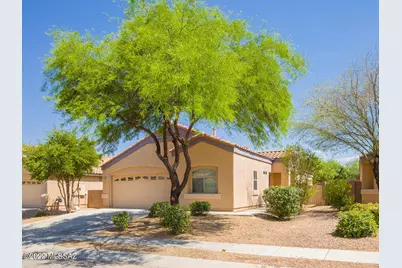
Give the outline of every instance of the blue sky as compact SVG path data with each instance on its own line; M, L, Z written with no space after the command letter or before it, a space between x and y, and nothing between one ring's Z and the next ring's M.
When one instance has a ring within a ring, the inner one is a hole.
M259 29L265 19L265 29L272 29L291 41L295 44L297 51L303 55L309 64L309 70L306 76L299 79L290 87L296 112L300 111L308 89L312 89L316 84L336 79L353 61L378 47L379 29L378 0L307 0L303 1L295 0L270 1L256 0L252 1L236 0L208 0L209 5L218 5L223 11L232 10L236 13L241 12L240 17L250 19L250 24L253 30ZM42 74L43 56L50 51L52 39L46 35L46 31L53 26L72 29L83 32L87 29L92 30L98 34L106 33L117 30L116 24L110 21L108 16L122 16L123 10L119 3L111 0L76 0L62 1L42 0L38 1L30 0L23 0L23 84L22 88L23 124L23 143L34 144L45 137L45 132L59 126L64 120L53 111L52 103L44 101L45 93L40 90L44 79ZM217 136L253 148L250 143L243 135L236 135L229 137L223 130L218 129ZM264 149L280 149L295 141L285 137L280 144L268 144ZM346 152L334 157L343 161L357 153ZM121 143L116 153L126 148L135 141ZM210 127L198 124L197 128L208 133L212 132ZM327 153L321 156L332 157Z

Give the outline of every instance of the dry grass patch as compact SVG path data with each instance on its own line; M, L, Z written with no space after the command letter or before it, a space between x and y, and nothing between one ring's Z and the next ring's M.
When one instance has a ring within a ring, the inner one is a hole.
M316 268L341 268L345 267L352 268L375 268L379 267L378 265L328 261L289 258L271 257L232 253L190 249L171 246L160 246L138 245L127 245L111 243L87 242L70 241L68 242L57 243L63 246L68 246L84 248L91 248L107 250L132 252L146 254L154 254L164 256L172 256L192 258L225 261L246 263L263 265L263 267L290 268L303 268L307 267Z
M138 237L198 240L205 241L269 245L312 248L321 248L355 250L366 251L379 251L379 241L378 237L371 237L355 239L350 239L335 237L332 234L337 223L337 211L329 207L318 207L308 208L294 219L290 221L278 221L274 218L268 215L264 214L253 216L243 216L211 215L196 217L192 217L190 232L175 236L170 235L166 230L161 227L158 218L145 218L133 220L129 227L126 231L117 233L121 235ZM112 229L98 232L98 234L116 236L116 231Z

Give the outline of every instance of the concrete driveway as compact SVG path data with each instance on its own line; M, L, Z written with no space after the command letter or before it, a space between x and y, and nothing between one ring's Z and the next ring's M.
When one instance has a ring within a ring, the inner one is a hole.
M33 245L47 244L51 244L63 241L72 240L91 235L89 233L113 226L111 219L113 214L122 211L127 211L131 213L134 219L140 217L147 215L147 211L140 209L108 209L86 209L74 213L62 215L41 221L23 225L22 232L22 244L23 248L28 248Z
M169 256L163 256L130 252L102 250L90 248L82 248L66 247L55 245L55 243L70 240L81 240L92 235L89 233L113 226L111 219L113 214L122 211L129 211L135 219L147 215L148 211L137 209L87 209L70 214L66 214L34 223L24 225L22 232L23 253L46 252L59 253L63 254L73 252L77 257L73 260L33 260L27 259L22 261L23 267L30 268L43 268L54 267L61 268L84 267L120 267L124 268L139 267L160 268L185 267L202 268L207 266L213 268L217 267L222 268L259 268L262 266L252 264L227 262L211 260L197 259Z

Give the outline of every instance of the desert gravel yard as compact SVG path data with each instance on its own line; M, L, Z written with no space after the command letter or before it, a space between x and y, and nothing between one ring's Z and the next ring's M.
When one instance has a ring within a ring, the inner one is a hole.
M141 237L156 238L183 239L204 241L270 245L294 247L338 249L366 251L379 251L379 241L378 237L351 239L336 237L332 235L337 223L337 211L327 206L321 206L307 209L291 221L278 221L274 218L265 214L260 214L252 216L211 215L196 217L192 217L191 229L188 233L175 236L168 234L166 230L160 227L159 218L142 218L133 220L126 231L117 233L120 235ZM116 236L116 231L112 229L99 231L96 234L109 235Z

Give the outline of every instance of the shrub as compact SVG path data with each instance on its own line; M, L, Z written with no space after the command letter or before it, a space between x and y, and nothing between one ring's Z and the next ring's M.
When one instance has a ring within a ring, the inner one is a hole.
M150 211L148 215L149 217L153 218L157 217L161 217L164 212L170 207L170 203L168 202L156 202L154 203L153 203L149 210Z
M350 210L368 211L368 212L372 213L377 224L378 227L379 225L379 204L377 203L368 203L366 204L356 203L347 208Z
M269 212L276 216L282 220L287 220L291 218L295 215L300 211L301 203L302 190L299 188L288 186L274 186L264 190L263 195L263 199L265 203L267 208L267 212Z
M38 210L37 212L36 210L35 217L39 217L48 216L49 214L49 213L43 210Z
M315 194L317 192L313 185L308 182L301 184L295 184L294 187L296 187L300 189L301 190L300 192L301 200L300 205L302 208L302 204L307 204L308 200L312 198Z
M173 205L168 208L161 218L161 224L169 230L169 232L176 235L187 231L190 225L190 213L187 208L185 208L179 205Z
M190 204L191 215L196 216L204 215L209 212L210 208L211 208L211 204L209 202L203 201L196 201Z
M353 209L355 210L351 210L339 213L339 220L336 229L335 234L342 237L349 238L357 238L371 236L375 236L377 232L378 228L373 214L369 211L363 210Z
M336 208L337 209L343 209L341 208L346 207L350 206L353 202L353 198L350 194L351 190L351 186L347 181L343 180L334 180L330 181L326 184L324 193L324 197L326 204L330 205Z
M132 217L130 213L126 211L123 211L123 212L113 215L112 219L113 223L119 231L122 231L128 228L128 226L132 219Z

